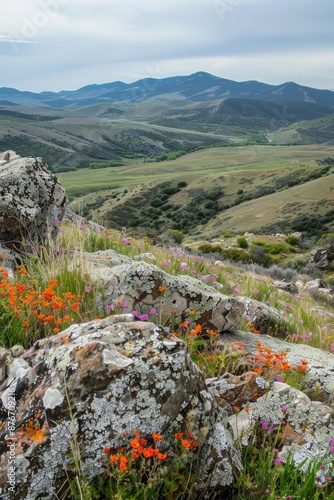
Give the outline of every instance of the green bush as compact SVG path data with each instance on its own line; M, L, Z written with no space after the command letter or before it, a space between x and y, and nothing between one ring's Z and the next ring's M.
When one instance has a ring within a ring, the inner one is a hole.
M240 248L244 249L248 248L249 245L248 244L247 240L245 236L241 236L237 238L237 244L238 244Z
M222 248L221 253L224 258L224 259L229 260L235 262L251 263L253 261L252 260L249 254L244 250L240 249L223 249Z
M334 242L334 233L326 233L321 236L321 237L317 242L316 244L319 246L323 245L331 241L332 239Z
M299 246L300 242L300 239L297 237L293 235L289 235L284 241L290 245L295 246Z
M176 244L181 244L184 238L184 235L182 231L173 229L168 229L166 232L167 236L171 238Z

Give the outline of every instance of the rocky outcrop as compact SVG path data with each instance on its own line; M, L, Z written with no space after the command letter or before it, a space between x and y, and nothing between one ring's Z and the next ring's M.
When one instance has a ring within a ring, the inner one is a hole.
M208 390L202 373L190 358L186 344L152 323L136 322L130 314L73 326L54 337L39 341L28 351L12 361L8 378L2 387L1 402L1 418L5 421L9 408L13 409L11 396L16 397L15 426L10 437L15 444L16 486L15 500L54 499L75 472L70 455L73 444L79 446L83 474L90 480L104 471L106 465L105 446L113 452L126 444L125 432L130 436L138 429L143 437L158 433L163 435L161 449L165 454L174 443L174 432L192 432L199 444L199 456L191 466L199 476L200 488L222 488L231 484L241 467L239 454L234 447L227 426L227 414L218 407ZM1 439L0 485L6 493L8 463L6 456L9 430L3 430Z
M267 391L267 387L266 380L253 372L247 372L239 376L227 373L226 373L221 377L214 378L206 380L209 390L216 400L220 407L224 408L230 416L242 408L248 407L248 405L251 401L255 401L258 397L264 395Z
M311 251L309 255L309 263L312 264L318 268L323 271L329 270L334 259L334 241L327 242L328 243L318 247Z
M233 342L243 345L244 352L248 354L242 360L247 367L247 358L254 364L254 358L258 353L258 341L263 348L267 348L274 353L286 353L286 361L292 366L298 366L302 360L307 361L307 369L305 373L304 387L304 391L310 398L333 405L334 401L334 356L330 352L301 343L288 342L264 334L259 336L249 332L238 331L222 337L221 342L226 342L226 346Z
M334 433L334 409L317 401L312 401L302 392L292 388L288 385L280 382L274 382L271 389L263 396L258 398L255 402L249 402L246 409L229 417L229 421L233 429L234 438L241 440L242 444L246 445L253 434L255 425L260 426L263 433L278 433L278 443L282 446L282 450L277 455L284 463L291 452L294 463L306 471L309 465L320 459L326 470L331 473L333 456L331 443Z
M293 283L282 281L276 281L272 283L272 286L276 288L292 294L297 294L298 292L298 287Z
M121 299L124 303L123 312L128 313L136 311L138 317L144 315L150 317L150 311L155 310L155 316L160 324L169 320L172 314L177 318L184 319L192 312L192 319L209 328L214 328L222 332L239 328L241 320L245 316L261 331L265 331L272 322L280 323L282 318L278 311L254 300L243 297L232 297L221 294L214 287L206 285L194 278L187 276L174 276L163 271L156 266L143 262L134 262L127 257L123 257L127 262L120 265L114 251L105 251L90 255L86 254L88 271L92 280L97 282L103 291L104 303L101 298L99 305L102 311L106 304L113 311L113 304Z
M40 158L22 158L13 151L7 151L0 155L0 241L3 246L15 252L29 251L31 246L40 241L47 232L51 237L57 234L58 229L57 225L64 215L67 198L65 191L56 178L48 169L44 161Z

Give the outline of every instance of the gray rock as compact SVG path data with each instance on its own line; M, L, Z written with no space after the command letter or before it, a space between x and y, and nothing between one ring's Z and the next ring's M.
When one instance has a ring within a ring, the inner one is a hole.
M334 246L333 242L328 242L328 243L318 247L313 250L309 255L308 259L310 264L314 265L321 270L325 271L330 269L332 263L334 259Z
M308 466L321 457L322 463L330 468L332 463L332 455L330 442L334 434L334 410L318 401L311 401L305 393L292 388L286 384L274 381L270 390L263 396L247 405L247 411L243 410L236 415L229 416L229 421L233 429L234 438L241 440L243 445L247 445L249 438L252 434L255 422L263 422L267 428L279 433L278 443L284 445L278 456L285 462L290 453L293 452L293 459L296 465L300 465L303 461L302 470L306 471Z
M11 151L0 154L0 241L3 246L15 252L30 251L29 245L40 241L46 231L53 238L58 232L57 222L63 218L67 201L64 189L58 182L56 177L50 172L41 158L22 158Z
M106 303L111 304L120 299L126 302L123 312L128 313L136 310L138 315L147 314L153 308L157 310L157 316L160 324L169 319L173 310L176 317L185 318L191 309L193 319L205 326L222 331L229 331L239 327L242 317L246 316L258 328L262 331L266 329L271 320L281 321L281 316L276 310L256 301L242 297L231 297L221 294L213 287L206 285L193 277L185 276L174 276L163 271L156 266L143 262L132 262L131 265L127 264L116 266L111 268L94 266L91 268L90 277L92 281L97 281L102 288ZM99 305L103 310L104 304L101 299Z
M287 352L286 359L291 366L298 366L303 359L308 362L308 370L305 377L305 386L304 391L310 398L330 404L334 404L334 358L333 354L327 351L309 346L305 344L288 342L263 334L259 336L249 332L234 332L225 337L223 335L222 340L228 344L232 341L244 344L244 350L247 351L251 358L259 352L256 343L260 341L263 347L271 349L274 353Z
M163 440L159 442L159 448L166 453L175 446L174 432L191 432L199 443L199 455L190 465L197 474L202 489L231 485L241 466L239 453L235 449L227 426L227 414L220 409L207 389L203 374L191 360L186 344L152 323L136 322L130 314L73 326L65 331L36 345L15 360L8 378L2 388L0 410L4 415L10 403L9 396L16 390L16 428L12 436L16 443L16 491L13 500L45 498L55 498L72 467L70 455L72 443L80 443L82 471L89 481L104 471L108 458L103 449L109 447L111 453L117 453L118 447L127 447L135 429L150 442L151 433L163 434ZM0 462L0 486L5 494L8 485L6 474L8 464L4 445ZM6 442L6 430L1 437Z
M142 253L135 257L136 260L142 260L146 261L147 260L153 262L156 260L155 256L150 252L144 252L146 253Z
M297 294L298 292L298 287L293 283L286 282L282 281L276 281L271 284L274 286L274 287L292 294Z

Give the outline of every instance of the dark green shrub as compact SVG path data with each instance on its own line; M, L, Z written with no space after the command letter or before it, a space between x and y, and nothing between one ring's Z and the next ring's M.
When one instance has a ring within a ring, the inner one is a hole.
M241 236L237 238L237 244L238 244L240 248L244 249L248 248L249 245L248 244L247 240L245 236Z
M184 235L182 231L173 229L168 229L166 232L167 236L172 239L174 243L179 244L181 244L184 238Z
M294 246L298 246L300 244L300 240L297 236L291 235L289 235L284 241L290 245Z
M264 247L256 245L252 245L250 249L250 255L252 262L259 264L264 267L270 267L274 262L273 258L267 253L267 249Z
M238 262L249 263L253 262L249 254L244 250L240 249L221 249L221 253L224 258L224 259L233 261L234 262Z

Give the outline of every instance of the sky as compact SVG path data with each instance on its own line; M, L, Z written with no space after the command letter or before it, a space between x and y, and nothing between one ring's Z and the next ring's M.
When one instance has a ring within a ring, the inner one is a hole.
M89 84L122 81L128 83L147 77L159 78L189 74L199 71L205 71L221 77L238 81L256 80L272 84L293 81L306 86L334 90L334 0L7 0L0 3L0 87L10 87L37 92L46 91L74 90Z

